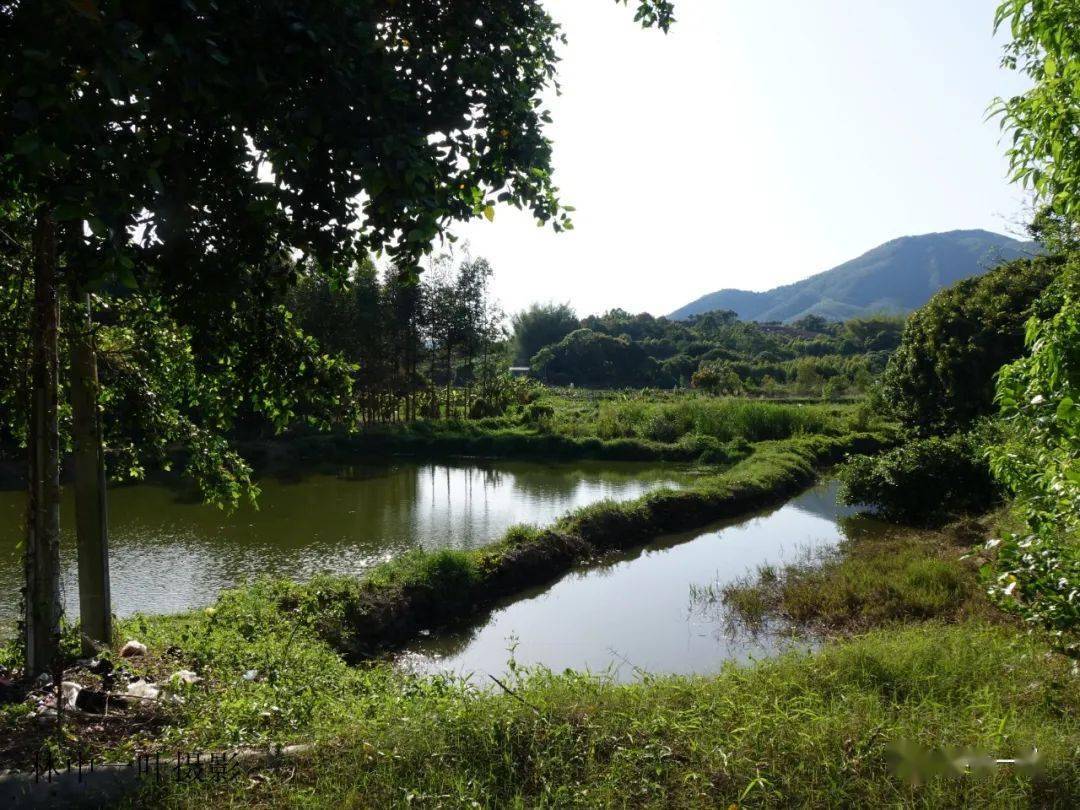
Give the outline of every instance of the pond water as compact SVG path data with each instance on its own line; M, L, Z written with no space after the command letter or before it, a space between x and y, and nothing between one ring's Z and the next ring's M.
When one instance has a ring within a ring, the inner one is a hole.
M682 468L606 462L544 463L473 460L432 464L401 461L326 469L315 469L262 480L258 511L247 506L231 514L200 504L191 491L173 486L149 484L119 487L110 492L111 569L114 611L122 616L136 612L169 613L208 605L223 588L262 574L302 579L323 571L353 575L410 549L470 548L496 541L509 526L519 523L547 524L571 509L609 498L630 500L658 487L683 485L693 474ZM0 631L10 632L17 617L21 573L19 545L26 501L23 492L0 491ZM62 515L65 604L69 617L77 616L76 562L71 527L72 493L67 490Z
M787 644L775 638L733 634L720 604L691 599L692 588L730 583L763 565L794 560L810 551L833 547L849 532L874 530L874 520L852 517L857 510L837 505L835 483L827 483L808 491L779 508L744 519L680 535L667 536L649 546L599 566L578 569L549 586L498 605L484 621L466 628L430 635L413 645L399 659L404 666L426 673L448 672L469 677L479 685L507 670L511 647L514 661L521 666L542 665L554 671L569 669L606 674L618 680L632 680L642 673L704 674L716 671L727 661L769 656Z

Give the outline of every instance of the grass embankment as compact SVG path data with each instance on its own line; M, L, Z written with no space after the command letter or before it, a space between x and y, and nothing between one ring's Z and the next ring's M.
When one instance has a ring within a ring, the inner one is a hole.
M304 660L313 688L332 687L339 696L319 706L317 716L334 740L292 767L249 782L212 788L170 786L141 800L165 806L447 807L568 806L781 806L1068 807L1080 790L1080 775L1075 765L1080 694L1066 662L1011 631L974 624L951 626L932 624L871 634L812 655L791 655L743 670L733 666L710 678L657 678L625 686L578 674L524 673L507 684L514 694L482 692L444 681L417 681L395 674L386 665L367 672L350 670L331 658ZM984 773L926 776L919 784L894 772L889 762L906 746L920 746L943 762L963 749L1007 757L1039 747L1039 772L999 766ZM244 697L254 705L282 699L257 684Z
M658 442L675 442L687 435L704 435L723 441L742 438L752 442L787 438L798 433L830 433L840 429L850 429L852 419L867 418L864 411L853 405L816 402L783 402L749 399L742 397L718 397L688 391L611 392L561 389L547 392L537 401L537 408L550 408L551 415L543 417L543 424L557 434L576 437L597 436L605 440L636 439Z
M329 609L318 630L336 648L357 659L413 638L419 631L465 619L502 597L548 581L600 555L641 545L661 534L685 531L781 502L813 481L819 467L837 461L847 453L872 451L889 440L876 434L852 434L840 437L805 436L784 441L759 443L751 456L724 473L699 478L693 486L679 490L661 489L629 502L603 502L577 510L545 529L523 526L512 528L500 542L472 551L415 552L378 567L364 578L323 577L282 599L287 605L315 594L317 601Z
M505 416L473 420L422 421L406 425L373 426L353 435L296 436L287 442L288 453L309 459L354 458L359 454L402 454L426 457L467 456L558 459L586 459L632 461L697 461L725 466L747 458L756 442L783 440L802 435L838 435L875 428L862 406L813 403L786 403L712 397L690 392L641 392L545 391L532 402L511 408ZM251 445L256 463L274 454L274 444Z
M216 667L213 685L184 709L187 738L243 744L273 738L323 740L317 753L243 786L175 787L142 798L177 806L405 806L869 806L1072 807L1080 789L1080 680L1070 662L995 613L975 572L987 526L970 523L931 534L903 529L854 536L837 554L744 582L736 591L759 593L752 620L772 611L800 626L845 636L815 653L794 653L747 668L729 666L714 678L651 677L634 684L617 684L596 676L511 669L506 692L478 690L446 679L414 679L382 663L366 669L349 668L319 637L325 609L316 590L285 591L270 582L224 596L213 616L152 620L141 628L157 650L178 642L204 670ZM1027 757L1037 748L1035 765L980 765L979 758ZM266 680L244 682L241 671L262 661Z

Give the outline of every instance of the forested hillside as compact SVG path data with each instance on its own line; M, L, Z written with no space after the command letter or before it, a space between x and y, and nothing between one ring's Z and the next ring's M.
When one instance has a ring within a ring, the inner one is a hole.
M832 269L795 283L763 292L726 289L705 296L673 312L669 317L680 319L715 310L733 310L743 320L792 322L811 314L834 320L843 320L881 312L904 313L924 305L935 292L958 281L984 273L1000 263L1032 255L1038 251L1036 244L981 230L970 230L902 237L884 244L859 257Z

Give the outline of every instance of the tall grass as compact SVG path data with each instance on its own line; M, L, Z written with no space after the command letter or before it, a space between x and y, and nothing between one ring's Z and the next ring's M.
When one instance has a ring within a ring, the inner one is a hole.
M934 620L954 621L975 615L989 620L997 615L986 599L977 566L964 545L973 531L985 537L989 529L976 530L969 524L931 533L855 519L851 527L852 536L837 548L811 554L778 567L768 566L724 586L703 586L690 595L699 606L722 601L735 625L754 630L779 620L792 624L799 632L851 633L895 623Z
M504 690L479 691L447 680L412 680L380 669L367 674L364 692L341 695L353 714L339 713L335 739L295 766L222 785L170 785L140 799L155 806L193 807L669 807L789 806L810 807L1069 807L1080 791L1080 771L1074 764L1080 726L1080 680L1069 675L1069 662L1012 631L970 623L951 627L932 625L873 633L812 655L796 654L749 668L728 667L715 678L662 677L622 686L591 676L537 672L511 674ZM893 752L915 746L934 752L946 763L964 749L1003 758L1039 749L1039 773L1005 766L974 774L954 766L951 774L910 779L895 771Z
M752 442L785 439L801 434L841 432L849 427L851 409L827 405L790 404L731 398L720 399L702 396L688 397L675 401L658 401L643 397L607 400L599 403L594 422L595 435L603 439L636 438L661 442L675 442L690 434L706 436L725 442L740 438Z

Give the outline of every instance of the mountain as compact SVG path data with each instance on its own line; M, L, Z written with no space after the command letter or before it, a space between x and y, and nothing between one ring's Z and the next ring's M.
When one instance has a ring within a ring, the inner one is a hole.
M903 237L891 241L839 266L795 283L763 292L726 289L705 296L671 313L669 319L681 319L715 310L734 310L742 320L791 322L811 314L837 321L879 312L907 312L924 305L936 291L969 277L981 274L1003 262L1032 255L1040 251L1036 244L981 230L958 231Z

